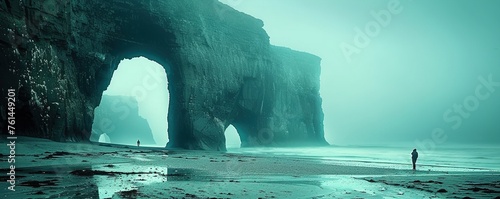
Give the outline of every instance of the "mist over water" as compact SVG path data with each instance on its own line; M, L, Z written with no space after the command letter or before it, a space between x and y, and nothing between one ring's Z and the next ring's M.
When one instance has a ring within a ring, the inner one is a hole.
M381 168L387 168L407 170L411 170L411 148L405 147L375 147L371 146L363 147L362 146L348 147L331 146L329 147L273 148L252 148L230 149L227 152L246 154L262 154L280 157L293 157L319 159L327 162L330 164L340 164L366 166ZM419 151L418 169L424 171L500 171L500 167L498 163L500 159L497 155L498 147L468 147L464 148L463 145L447 145L439 150L429 151Z
M265 29L269 35L271 44L282 46L315 54L322 58L321 94L323 100L325 136L329 143L340 145L374 145L419 147L431 150L451 144L460 143L470 145L496 145L500 143L500 97L500 38L500 24L498 23L500 2L496 1L446 0L442 1L378 0L371 1L351 0L249 0L245 1L219 0L233 8L263 20Z

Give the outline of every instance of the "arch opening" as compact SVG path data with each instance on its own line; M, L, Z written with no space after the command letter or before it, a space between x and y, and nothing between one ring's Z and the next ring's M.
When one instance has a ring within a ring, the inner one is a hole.
M168 124L167 117L169 105L168 79L164 67L156 62L143 57L137 57L130 59L123 59L114 72L110 83L106 90L103 92L100 104L94 111L94 119L92 127L92 132L98 135L98 140L90 140L97 142L106 141L106 137L102 137L103 135L107 136L107 140L112 144L137 145L137 141L140 141L140 146L145 146L164 147L168 140L167 128Z
M228 149L241 148L241 139L239 134L237 130L233 125L229 125L226 129L225 131L226 147Z
M111 143L109 136L108 137L107 133L104 133L100 135L98 142L103 143Z

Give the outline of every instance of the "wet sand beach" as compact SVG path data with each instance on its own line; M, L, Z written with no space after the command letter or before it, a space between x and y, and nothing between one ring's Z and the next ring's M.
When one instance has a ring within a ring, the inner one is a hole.
M192 151L174 151L161 148L148 148L92 143L60 143L42 139L23 137L19 137L16 144L15 181L15 191L9 190L9 167L7 150L2 150L1 163L1 182L2 196L6 198L180 198L500 198L500 173L495 171L432 171L428 170L420 171L376 167L371 164L358 163L354 165L347 161L342 162L312 158L281 156L266 154L249 154L222 152Z

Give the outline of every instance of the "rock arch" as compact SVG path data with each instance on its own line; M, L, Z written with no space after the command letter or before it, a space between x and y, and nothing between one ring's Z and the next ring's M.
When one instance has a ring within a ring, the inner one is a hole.
M198 1L152 0L125 1L121 0L97 1L49 1L14 1L9 9L0 9L0 16L6 37L0 37L1 60L10 66L0 69L3 74L9 74L8 78L2 78L2 92L11 87L22 87L30 90L27 118L20 123L34 123L31 129L19 129L20 134L47 138L63 141L89 140L93 110L99 103L102 92L109 84L113 73L121 59L143 56L164 66L169 80L170 103L168 115L169 148L225 150L224 131L229 123L235 126L245 142L244 146L277 146L295 143L302 145L327 145L323 135L323 116L319 91L320 58L313 55L270 45L268 35L263 29L262 21L234 10L216 0ZM271 140L262 140L263 132L273 135Z

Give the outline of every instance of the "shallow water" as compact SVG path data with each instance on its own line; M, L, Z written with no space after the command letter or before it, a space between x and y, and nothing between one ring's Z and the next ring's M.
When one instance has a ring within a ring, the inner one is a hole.
M262 154L280 156L288 156L304 158L314 158L326 161L337 162L343 162L352 165L383 167L399 169L406 169L411 168L411 148L391 147L352 147L331 146L327 147L295 148L232 148L228 149L228 153L249 154ZM417 169L422 170L445 171L500 171L500 158L498 154L500 147L451 147L447 148L436 149L432 151L419 151L419 158L417 162Z

